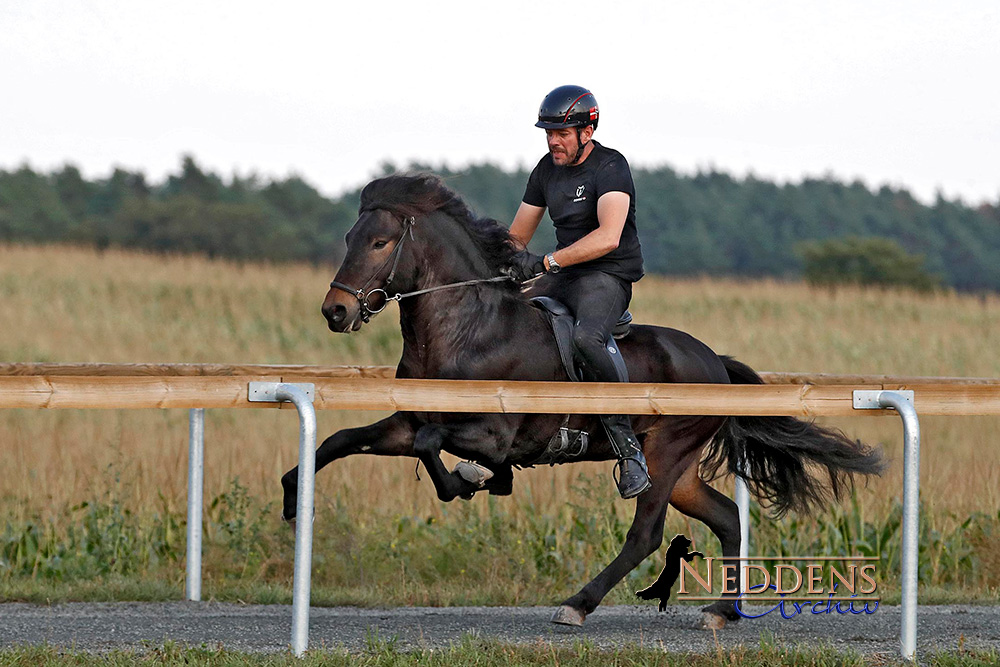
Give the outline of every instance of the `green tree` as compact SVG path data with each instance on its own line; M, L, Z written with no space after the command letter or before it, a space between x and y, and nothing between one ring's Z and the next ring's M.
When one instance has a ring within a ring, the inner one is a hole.
M0 241L45 242L67 238L73 225L73 218L47 177L36 173L26 165L13 172L0 171Z
M801 244L800 251L804 260L804 274L807 281L812 285L830 286L853 284L868 286L893 286L904 287L920 291L930 291L940 285L940 277L927 272L924 268L924 257L907 253L898 243L890 239L849 237L843 239Z
M811 268L808 276L843 274L848 281L874 272L876 281L895 280L916 287L926 284L920 272L960 290L1000 290L1000 201L975 207L939 196L932 205L924 205L905 190L884 186L874 191L859 181L843 183L830 176L779 185L751 175L741 179L712 168L685 176L666 166L650 168L634 167L637 219L647 272L672 275L712 275L797 277L803 275L803 240L816 244L840 240L841 246L813 248L824 262L833 262L834 249L852 256L837 270ZM325 197L299 175L283 179L233 176L227 180L200 167L192 155L184 155L177 171L160 184L147 183L144 174L117 169L106 179L89 181L71 164L49 174L36 173L26 166L11 172L0 170L0 241L86 243L101 248L109 246L134 247L167 252L196 252L235 258L292 259L335 265L342 259L344 235L356 220L360 188L333 198ZM529 172L523 168L507 170L488 162L456 169L412 162L404 171L433 171L462 196L476 214L509 224L520 202ZM555 243L551 220L544 221L530 245L537 252L551 250ZM885 252L858 247L859 239L894 239L896 246ZM396 164L382 164L380 176L398 171Z

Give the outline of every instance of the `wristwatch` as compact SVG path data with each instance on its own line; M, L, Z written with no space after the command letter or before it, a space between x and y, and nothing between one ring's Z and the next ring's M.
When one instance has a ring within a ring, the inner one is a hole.
M558 273L562 267L555 261L553 253L548 253L545 257L547 261L549 268L549 272L554 273Z

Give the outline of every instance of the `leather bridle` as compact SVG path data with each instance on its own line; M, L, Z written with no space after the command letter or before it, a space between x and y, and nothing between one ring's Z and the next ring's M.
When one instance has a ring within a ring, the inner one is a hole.
M411 216L402 220L403 230L392 253L363 285L359 290L338 281L332 281L329 287L341 290L353 295L358 299L363 322L368 323L371 316L382 312L391 300L399 302L403 299L440 290L483 283L506 281L513 281L512 277L508 275L497 276L492 278L468 280L436 286L406 293L388 294L387 289L394 279L403 246L407 236L414 241L413 228L415 224L415 217ZM391 261L391 267L385 283L382 287L368 290L370 285ZM371 304L369 300L378 293L382 294L385 303L376 309Z

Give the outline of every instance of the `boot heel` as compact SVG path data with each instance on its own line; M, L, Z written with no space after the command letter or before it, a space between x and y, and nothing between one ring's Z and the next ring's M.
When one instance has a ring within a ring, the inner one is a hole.
M652 486L646 467L643 462L635 458L623 458L617 462L613 471L613 476L620 495L624 499L631 499L649 490Z

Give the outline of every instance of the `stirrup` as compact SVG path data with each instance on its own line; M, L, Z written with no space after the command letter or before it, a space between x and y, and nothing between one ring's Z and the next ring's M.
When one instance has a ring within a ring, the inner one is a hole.
M619 459L614 466L612 476L620 495L624 499L630 499L640 495L650 489L652 485L648 472L647 466L636 456L627 456ZM621 469L626 461L633 461L645 475L645 483L637 490L626 492L621 488Z

